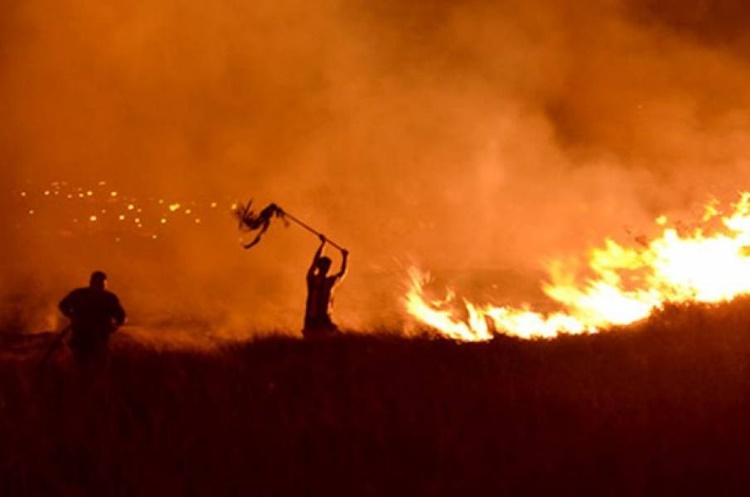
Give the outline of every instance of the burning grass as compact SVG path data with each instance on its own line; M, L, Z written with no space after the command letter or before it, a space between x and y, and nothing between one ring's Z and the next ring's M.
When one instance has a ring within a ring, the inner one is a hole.
M557 494L736 493L747 483L750 404L750 299L741 299L730 304L668 307L637 327L598 334L535 342L503 337L487 343L461 343L440 339L400 339L393 336L350 336L318 343L276 337L203 352L192 350L160 350L125 340L116 345L109 367L90 380L61 359L40 375L30 358L0 361L0 495L304 495L522 495L553 491Z
M609 238L581 258L551 260L547 262L548 280L543 286L544 293L561 307L554 313L540 313L525 305L520 308L490 304L478 305L465 299L456 299L451 290L444 299L431 296L425 290L430 280L429 275L412 266L409 272L411 283L406 299L407 310L415 318L448 336L459 340L478 341L491 339L495 331L524 338L553 337L561 333L571 334L594 333L613 326L633 324L646 318L653 312L666 305L694 302L716 303L729 301L740 295L750 295L750 192L742 192L738 201L721 211L718 201L713 200L704 205L704 214L690 224L669 221L665 215L655 219L656 231L652 238L637 235L630 243L623 245Z

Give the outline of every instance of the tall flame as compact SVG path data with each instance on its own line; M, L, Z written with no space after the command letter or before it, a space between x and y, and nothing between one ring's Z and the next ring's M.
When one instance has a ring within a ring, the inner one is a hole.
M572 334L593 333L613 325L626 325L646 318L656 309L667 303L701 302L712 303L730 300L741 294L750 293L750 193L744 192L729 214L722 216L714 201L706 205L703 217L695 227L665 227L659 235L649 242L640 239L638 246L626 247L610 239L605 240L603 246L590 251L585 264L585 277L581 277L576 264L558 260L548 263L549 282L543 285L544 293L563 307L565 311L549 314L532 311L527 306L519 308L478 305L465 300L458 306L451 290L445 299L431 300L426 297L425 287L430 275L414 267L409 270L410 286L405 299L408 312L421 323L451 338L470 341L489 340L496 332L524 338L553 337L561 333ZM667 220L663 216L656 220L658 225L667 226Z

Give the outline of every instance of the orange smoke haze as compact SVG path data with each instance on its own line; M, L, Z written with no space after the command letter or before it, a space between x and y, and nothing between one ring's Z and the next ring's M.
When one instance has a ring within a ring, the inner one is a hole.
M28 329L47 328L57 300L71 287L84 284L91 269L104 269L135 322L209 323L235 331L299 330L304 300L304 273L318 241L305 231L275 223L257 248L242 251L230 206L253 195L258 204L274 201L352 250L352 270L337 296L336 319L345 328L368 329L401 325L404 268L413 263L449 275L498 274L497 289L511 300L535 285L542 260L579 253L607 237L622 238L647 229L658 214L678 218L713 197L733 201L738 190L748 189L750 112L749 34L742 27L750 9L740 1L690 2L639 0L598 2L595 7L570 0L508 1L248 2L77 2L64 6L43 0L7 1L0 12L0 211L2 215L2 287L6 302L24 301Z

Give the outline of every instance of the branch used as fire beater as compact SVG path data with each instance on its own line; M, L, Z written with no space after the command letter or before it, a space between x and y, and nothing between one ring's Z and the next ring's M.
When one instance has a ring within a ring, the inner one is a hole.
M257 231L255 238L250 242L242 246L246 249L249 249L258 243L264 233L268 230L273 217L281 218L288 225L289 220L317 236L321 236L323 234L296 217L285 211L275 204L271 203L256 214L252 209L252 199L246 204L238 203L235 212L239 222L239 227L240 231L253 232ZM326 238L326 242L343 252L343 249L340 245Z
M51 358L63 344L66 337L71 330L71 325L67 325L56 334L47 350L42 358L38 364L38 368L41 370L44 369L48 362Z

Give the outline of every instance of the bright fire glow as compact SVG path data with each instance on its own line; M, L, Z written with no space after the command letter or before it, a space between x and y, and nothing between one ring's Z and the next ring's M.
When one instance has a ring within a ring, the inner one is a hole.
M410 269L410 287L405 299L408 312L421 323L451 338L473 341L489 340L495 332L524 338L553 337L561 333L574 334L595 332L614 325L626 325L646 318L656 309L667 303L699 302L712 303L730 300L741 294L750 293L750 193L745 192L725 216L714 202L708 203L698 225L689 229L671 226L665 216L657 217L656 224L663 227L661 233L649 242L638 239L639 244L631 247L623 246L610 239L605 240L603 246L590 251L583 265L557 260L547 265L550 280L542 286L545 294L560 305L565 311L551 314L535 312L527 308L500 307L489 304L479 306L464 299L459 306L451 290L445 299L431 300L426 296L425 288L430 276L415 268Z

